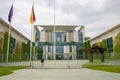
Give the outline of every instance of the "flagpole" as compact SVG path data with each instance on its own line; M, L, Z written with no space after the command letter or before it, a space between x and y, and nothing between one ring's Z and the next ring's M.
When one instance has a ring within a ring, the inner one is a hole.
M10 45L9 41L10 43L10 39L11 27L11 21L9 27L8 39L8 43L6 44L8 44L7 49L7 54L6 59L6 63L8 63L9 53L9 43Z
M7 50L6 59L6 63L8 63L9 53L9 45L10 43L9 44L10 40L11 26L11 22L13 14L13 2L8 15L8 20L10 24L9 27L8 33L8 37Z
M32 50L32 45L33 37L32 39L33 35L33 24L36 20L35 17L34 8L34 4L33 2L31 13L30 17L31 29L31 36L30 49L30 65L32 69L32 55L33 57Z
M31 25L31 36L30 49L30 65L32 69L32 32L33 34L32 27L34 25Z
M55 13L56 9L55 0L54 1L54 61L56 56L55 51L56 53L55 48L55 32L56 28L55 24L56 14Z

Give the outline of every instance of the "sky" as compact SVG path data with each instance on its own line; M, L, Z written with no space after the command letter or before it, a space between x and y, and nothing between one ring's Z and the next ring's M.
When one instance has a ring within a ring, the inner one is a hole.
M98 35L115 26L119 24L120 24L120 0L55 0L56 10L56 14L55 24L60 25L81 25L85 26L86 36L89 37L93 38ZM32 5L34 2L34 9L36 17L36 23L35 21L34 25L53 25L54 23L54 0L0 0L0 17L8 23L8 15L11 5L14 4L14 12L11 25L20 32L28 38L30 39L31 31L31 25L29 21Z

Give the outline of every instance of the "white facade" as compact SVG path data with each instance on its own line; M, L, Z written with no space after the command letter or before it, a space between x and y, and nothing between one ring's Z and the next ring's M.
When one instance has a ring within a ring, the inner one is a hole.
M96 42L100 42L104 39L106 39L112 37L113 39L113 43L114 41L114 40L118 33L120 33L120 24L110 29L99 35L92 39L91 40L91 44L95 44Z
M102 42L102 40L106 40L109 41L107 40L111 38L112 42L112 43L109 44L107 41L107 48L109 53L113 53L112 55L114 55L114 51L113 49L115 45L114 41L116 36L117 36L118 33L120 33L120 24L110 29L99 35L92 39L91 40L91 45L96 44L94 43ZM110 47L112 48L109 48Z
M70 55L72 59L76 59L77 54L76 51L76 46L78 42L78 44L82 44L83 43L79 43L85 40L83 40L84 39L84 35L85 33L83 29L84 29L84 27L79 25L55 25L56 26L55 35L55 40L54 37L54 33L53 29L54 25L39 25L35 25L34 34L37 32L39 32L40 36L39 38L39 42L42 44L43 43L45 44L47 41L49 44L49 48L47 44L47 46L43 46L43 55L45 59L48 59L49 56L55 56L52 58L56 59L56 55L58 55L59 58L62 54L64 57L64 59L69 57ZM39 31L37 27L40 26L45 30L43 30ZM73 42L76 44L70 47L70 43ZM77 31L75 31L76 26L77 27L79 27L81 28ZM54 47L54 40L56 44L55 48ZM79 38L79 37L81 37L80 39L83 39L80 41ZM81 33L81 36L79 36L79 33ZM55 54L54 51L54 49L55 50ZM36 38L35 36L34 39Z
M17 60L22 60L23 56L25 53L29 54L31 53L27 53L27 45L30 40L27 38L25 36L15 29L10 25L6 22L0 18L0 61L7 61L7 63L10 59L10 61ZM10 39L9 37L10 42L9 45L9 49L7 48L8 46L7 47L8 44L8 40L7 42L8 38L7 36L9 35L9 30L11 26L10 35ZM25 49L23 51L23 45ZM8 49L8 53L4 51L7 51ZM30 58L30 56L26 56L29 58ZM6 47L4 47L5 45ZM25 61L25 58L24 59Z

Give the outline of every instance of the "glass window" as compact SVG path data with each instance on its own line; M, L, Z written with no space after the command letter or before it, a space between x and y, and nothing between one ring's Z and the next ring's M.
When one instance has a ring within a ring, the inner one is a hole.
M64 38L64 42L66 42L66 33L63 33Z
M56 53L63 53L63 46L56 46Z
M72 46L70 46L70 52L72 52Z
M40 32L36 32L36 34L35 41L39 41L40 39Z
M82 43L83 43L83 36L82 32L78 32L78 41Z
M51 48L50 50L51 46L48 46L48 52L51 52Z
M62 42L62 33L58 32L56 32L56 42Z
M9 49L10 53L14 53L15 46L15 42L16 42L15 38L11 37L10 38L10 43L9 47L10 45Z
M107 46L109 53L112 53L113 51L113 41L112 37L105 40L107 40Z

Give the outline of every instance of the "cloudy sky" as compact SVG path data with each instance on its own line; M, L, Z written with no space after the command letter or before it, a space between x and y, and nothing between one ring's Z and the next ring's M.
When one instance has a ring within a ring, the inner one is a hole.
M88 36L92 38L107 30L120 23L120 0L55 0L56 2L56 24L77 25L84 25L86 29L86 36ZM30 38L31 24L30 26L29 20L31 9L31 8L34 1L34 6L35 10L36 20L35 24L45 24L49 25L50 24L54 24L54 12L53 14L54 6L54 0L4 0L0 0L0 18L1 18L7 22L8 18L8 14L11 6L13 2L14 1L14 13L12 21L12 26L16 29L20 31L22 33L27 37Z

